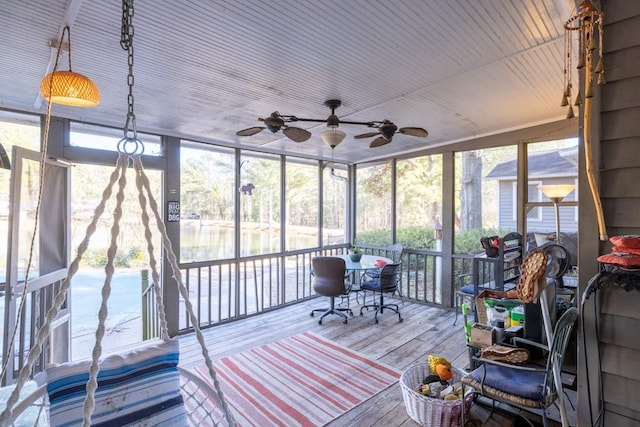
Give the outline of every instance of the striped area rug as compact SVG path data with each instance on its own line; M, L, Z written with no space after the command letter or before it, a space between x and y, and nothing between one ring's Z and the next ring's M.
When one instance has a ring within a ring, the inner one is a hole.
M395 369L366 357L310 332L306 332L215 361L214 368L227 402L239 426L321 426L334 419L350 409L398 381L401 373ZM191 369L202 378L211 383L206 367L202 365Z

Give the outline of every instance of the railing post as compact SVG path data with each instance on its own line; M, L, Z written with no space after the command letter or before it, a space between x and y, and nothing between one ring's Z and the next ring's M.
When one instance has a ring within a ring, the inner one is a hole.
M149 322L148 289L148 270L144 268L141 272L141 305L142 333L142 337L143 341L149 339Z

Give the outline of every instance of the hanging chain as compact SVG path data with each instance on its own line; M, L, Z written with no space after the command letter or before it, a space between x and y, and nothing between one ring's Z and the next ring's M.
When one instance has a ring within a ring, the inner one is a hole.
M127 100L128 106L126 121L124 128L124 138L119 141L118 146L118 151L130 154L142 154L144 147L143 143L138 139L137 134L136 119L134 111L134 97L133 93L134 81L133 67L134 63L134 49L133 45L134 29L133 23L134 9L133 0L123 0L122 7L122 14L121 37L120 44L123 49L127 51L128 63L128 71L127 82L129 91ZM133 144L133 147L127 146Z

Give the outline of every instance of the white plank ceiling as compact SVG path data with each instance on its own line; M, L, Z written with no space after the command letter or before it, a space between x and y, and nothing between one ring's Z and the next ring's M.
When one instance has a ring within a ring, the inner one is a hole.
M256 119L274 111L299 117L324 119L331 113L323 101L338 97L344 104L335 111L342 120L357 121L392 120L396 125L422 127L430 131L427 139L397 134L391 143L379 148L367 148L371 139L357 140L352 136L372 130L364 126L341 124L348 137L333 152L336 162L357 163L563 120L567 111L559 106L563 89L564 23L571 13L569 0L299 0L169 1L135 0L134 31L135 112L139 131L171 135L206 142L330 160L332 153L318 135L326 126L322 123L294 123L314 133L310 140L297 144L281 134L265 131L250 137L235 136L238 130L262 124ZM38 96L39 84L54 53L48 42L59 39L64 22L71 23L73 70L89 76L101 89L102 101L98 107L82 109L53 105L53 115L122 128L127 114L127 54L120 46L122 4L113 0L0 0L0 108L43 113L46 106Z

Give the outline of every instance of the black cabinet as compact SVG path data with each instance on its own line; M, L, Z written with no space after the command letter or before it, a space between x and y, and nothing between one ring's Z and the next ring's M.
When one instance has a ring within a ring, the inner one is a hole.
M501 291L512 289L516 286L519 278L519 267L522 262L523 252L523 240L522 235L516 232L512 232L499 239L497 255L494 258L489 256L485 253L475 256L473 262L474 290L474 298L482 291L486 289L491 289Z

